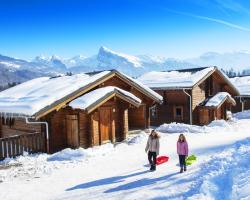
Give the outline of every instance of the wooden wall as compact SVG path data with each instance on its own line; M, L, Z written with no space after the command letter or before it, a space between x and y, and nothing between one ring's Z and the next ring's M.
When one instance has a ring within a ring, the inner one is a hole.
M115 76L114 77L106 81L101 85L99 86L102 87L111 86L115 86L127 91L130 91L131 90L131 86L123 81L119 78Z
M128 117L128 105L124 105L119 102L117 102L116 107L116 112L114 113L116 117L115 118L115 140L116 142L120 142L126 139L128 132L129 128Z
M206 98L206 91L205 93L206 84L204 81L203 83L199 85L194 87L192 91L192 108L193 112L192 114L193 120L193 124L199 124L199 114L200 114L198 109L198 105L203 102Z
M225 80L221 78L217 72L215 72L209 77L205 80L199 85L194 87L192 91L192 98L193 120L193 124L200 124L200 120L199 120L201 113L199 110L199 106L203 101L209 97L216 95L219 92L227 92L233 96L234 95L234 91L226 84ZM225 109L227 109L223 107L222 110L216 110L215 112L215 116L219 116L216 118L220 119L224 119L225 117ZM211 121L211 116L209 116L209 121ZM203 112L203 114L209 113L207 112ZM212 81L212 87L210 82L210 81ZM215 119L212 116L213 120ZM210 89L210 93L208 92Z
M160 125L164 123L179 122L185 123L189 123L189 97L182 91L184 90L170 90L162 91L164 90L158 91L159 90L155 91L164 97L164 101L162 105L158 105L156 106L157 112L157 117L153 118L155 117L150 116L151 121L151 125L156 126ZM183 108L183 119L176 120L174 117L174 110L175 106L182 106Z
M142 105L138 108L134 107L130 107L128 110L128 121L129 127L131 130L134 129L142 129L147 128L146 119L146 104Z
M199 115L199 125L207 125L210 121L210 113L208 112L212 112L208 109L204 108L200 108L198 109Z
M16 135L20 135L28 133L40 133L42 132L42 128L41 125L27 124L26 123L24 118L14 118L14 124L12 126L6 125L2 125L2 121L0 126L1 128L1 134L0 136L3 138L12 136ZM5 120L3 119L1 119L0 117L1 120Z
M112 78L103 83L100 87L113 86L115 86L130 92L142 100L142 104L144 104L142 107L138 108L133 108L129 109L128 114L129 122L129 128L133 129L137 128L141 129L148 128L150 124L150 113L149 115L150 109L149 111L150 106L154 103L151 98L148 97L144 94L135 88L134 88L128 84L118 77L117 78L116 76Z
M133 94L142 100L142 103L153 103L151 99L141 92L135 88L134 88L130 85L128 84L118 77L114 76L114 77L106 81L101 85L99 86L102 87L111 86L115 86L132 93Z
M90 135L92 142L91 140L91 145L94 146L100 145L100 141L99 124L99 115L98 111L93 112L90 116Z
M84 111L80 110L72 110L72 109L68 107L66 108L60 109L59 111L51 113L44 118L49 124L50 146L50 153L55 152L63 149L68 147L72 147L73 148L75 146L71 146L69 139L67 137L67 125L66 120L67 116L74 115L78 118L75 119L79 122L77 122L78 126L77 128L79 137L78 138L78 143L75 147L81 146L82 147L86 148L90 146L91 138L90 139L89 128L90 125L89 120L90 122L89 117Z
M250 99L248 100L244 103L244 110L250 110Z
M50 153L52 153L63 149L67 147L67 143L66 126L66 115L68 112L64 109L62 109L57 112L55 111L46 116L45 120L49 123L49 141Z
M79 121L79 144L81 147L85 147L85 148L89 147L91 141L90 138L91 140L89 133L90 124L89 123L89 117L84 111L80 110L79 111L79 115L78 113Z
M101 135L100 128L100 109L105 108L111 108L111 117L110 124L111 128L110 135L110 141L113 142L119 142L125 139L127 135L129 127L128 120L128 110L129 104L117 98L113 98L94 111L90 114L90 133L92 140L92 145L94 146L99 145L102 143L100 135Z
M240 98L234 98L236 102L236 106L233 106L232 108L232 112L234 113L243 111L242 110L242 103L240 102ZM242 98L242 101L244 101L244 110L250 110L250 97L248 98Z
M0 138L2 138L2 123L0 119Z
M123 128L122 126L123 132L123 139L126 139L127 133L128 135L129 128L129 124L128 117L129 119L128 113L128 109L125 109L123 113Z
M198 107L199 115L199 125L206 125L213 121L214 120L218 120L222 119L226 120L227 118L227 116L226 111L229 110L230 105L225 102L225 103L216 109L217 108L212 108L202 107Z

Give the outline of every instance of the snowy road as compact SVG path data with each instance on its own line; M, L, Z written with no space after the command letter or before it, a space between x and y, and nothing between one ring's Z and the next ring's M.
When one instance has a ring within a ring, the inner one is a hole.
M3 170L0 169L0 199L9 200L15 199L57 200L86 199L90 200L107 199L131 200L136 199L150 199L154 200L169 199L234 199L250 199L250 167L249 163L250 157L250 119L242 119L227 123L222 121L216 122L208 127L200 127L180 125L169 125L161 127L160 131L169 130L178 130L178 132L186 132L187 139L190 147L190 154L196 154L198 157L198 161L190 167L186 173L179 174L178 162L176 154L176 141L178 137L179 133L161 133L161 155L170 155L170 162L160 165L155 172L148 172L147 159L144 150L147 138L147 134L143 133L132 139L127 143L119 144L114 149L112 145L106 145L98 148L86 150L66 150L60 153L49 156L45 154L41 155L21 157L15 160L5 161L6 163L18 166Z

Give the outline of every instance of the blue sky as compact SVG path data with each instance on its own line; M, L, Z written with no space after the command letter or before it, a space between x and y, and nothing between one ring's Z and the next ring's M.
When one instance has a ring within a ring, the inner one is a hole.
M95 54L102 45L117 51L135 55L140 54L149 54L169 57L184 58L198 56L207 51L224 52L246 50L250 51L250 1L242 0L158 0L151 1L147 0L62 0L0 0L0 54L29 59L41 54L49 55L54 54L64 57L70 57L78 54L82 54L87 56Z

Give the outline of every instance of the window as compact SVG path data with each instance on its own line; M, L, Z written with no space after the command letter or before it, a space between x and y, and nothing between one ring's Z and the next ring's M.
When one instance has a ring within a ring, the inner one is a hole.
M174 109L174 118L177 120L183 120L183 106L175 106Z

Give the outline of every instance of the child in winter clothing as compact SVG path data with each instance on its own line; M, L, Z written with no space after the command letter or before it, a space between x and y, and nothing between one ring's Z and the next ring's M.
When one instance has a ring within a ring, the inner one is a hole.
M159 137L158 133L154 130L152 130L150 135L149 136L145 150L146 153L148 153L148 159L151 166L150 169L151 171L155 171L156 169L156 158L158 154L159 156L159 150L160 146Z
M183 170L186 171L186 158L188 155L188 144L184 135L180 133L179 138L177 142L177 153L179 156L180 172L181 173L183 173Z

